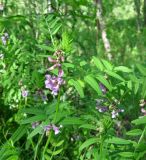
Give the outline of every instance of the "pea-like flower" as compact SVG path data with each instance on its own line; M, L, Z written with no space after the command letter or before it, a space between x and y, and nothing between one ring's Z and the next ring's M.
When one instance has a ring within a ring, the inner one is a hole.
M22 94L22 98L23 96L24 98L28 96L28 90L24 90L24 88L21 93Z
M7 41L9 37L8 33L4 33L4 34L1 38L3 45L6 45Z
M99 86L103 94L106 94L107 90L107 88L101 83L99 83Z
M33 123L32 124L32 128L34 129L41 124L39 123L41 122L35 122Z
M60 89L61 85L65 84L65 80L64 82L63 77L64 73L62 69L61 62L65 61L64 60L64 58L62 54L62 51L56 51L54 54L55 57L56 55L56 59L51 58L49 55L48 60L51 63L53 63L53 66L49 67L48 70L49 71L51 71L57 68L58 70L58 74L57 76L53 76L49 74L48 74L44 77L46 77L45 83L45 87L51 90L51 94L55 96L59 94L58 93Z
M96 106L96 109L100 112L107 112L109 110L107 106Z
M62 77L53 76L49 75L46 75L46 81L45 82L46 88L50 89L52 92L51 93L56 96L58 93L61 85L65 83L63 79L62 78Z
M118 110L114 109L116 110L112 110L111 114L113 119L118 117L120 112L124 112L124 109L116 109Z
M44 130L46 133L47 134L52 130L53 130L55 135L59 134L60 132L60 128L63 126L57 127L56 125L52 124L53 125L50 124L46 126L45 125Z
M115 110L114 110L111 112L112 116L113 119L119 116L119 112Z

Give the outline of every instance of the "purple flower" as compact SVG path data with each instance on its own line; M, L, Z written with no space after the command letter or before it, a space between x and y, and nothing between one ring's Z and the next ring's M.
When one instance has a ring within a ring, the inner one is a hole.
M52 127L56 136L58 134L60 133L59 127L57 127L54 125L52 125Z
M7 41L9 37L8 33L4 33L4 34L1 38L3 45L6 45Z
M6 45L7 42L5 36L2 36L1 38L3 45Z
M143 108L141 108L141 113L145 114L143 115L146 116L146 110Z
M28 95L28 91L26 90L22 90L22 97L27 97Z
M45 82L46 88L50 89L51 90L53 95L57 95L59 91L61 85L64 84L64 80L60 77L53 76L49 75L46 75L46 79Z
M60 68L58 72L58 77L63 77L64 73L62 69Z
M57 63L57 60L53 59L49 56L48 59L49 62L53 63Z
M113 110L111 114L112 114L112 118L114 119L115 118L119 115L118 111Z
M107 90L107 88L101 83L99 83L99 86L103 94L106 94Z
M32 124L32 128L35 129L38 125L39 127L40 122L35 122L33 123Z
M58 64L55 64L49 68L48 67L48 71L49 71L53 70L58 67L61 67L61 64L57 63Z
M44 131L47 132L49 132L52 128L52 126L50 125L48 125L44 127Z
M105 99L96 99L96 109L100 112L106 112L110 109L108 107L104 105Z
M104 99L96 99L96 105L99 105L103 103L104 101Z
M100 112L107 112L108 111L108 107L104 106L97 106L96 109Z
M47 101L48 99L46 95L41 95L41 97L43 101Z
M62 126L58 127L57 126L53 124L51 126L50 124L44 127L44 131L47 133L49 133L51 129L54 131L55 135L59 134L60 132L60 130L59 130L61 127Z
M9 37L8 33L6 33L8 32L4 33L5 38L8 39Z
M58 68L58 76L52 76L48 74L44 77L46 77L45 84L46 88L50 89L53 96L54 94L54 96L58 95L59 90L61 85L64 84L65 84L65 82L62 77L63 77L64 72L63 71L61 67L61 62L65 61L64 60L62 53L62 52L63 51L59 50L55 52L54 55L55 57L56 55L56 59L52 59L49 55L48 60L49 62L54 63L53 66L49 67L48 70L49 71L51 71L55 69L56 68Z

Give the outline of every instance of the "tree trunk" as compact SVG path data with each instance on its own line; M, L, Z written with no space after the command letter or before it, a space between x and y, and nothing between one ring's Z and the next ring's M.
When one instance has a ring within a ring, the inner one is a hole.
M47 4L48 2L47 9L47 13L51 13L52 11L52 6L51 8L52 3L51 5L51 0L46 0L48 1Z
M105 27L105 23L104 20L102 16L102 0L96 0L96 4L97 12L96 10L97 25L97 33L99 29L101 32L103 42L106 53L106 57L110 60L112 59L112 56L110 52L111 52L111 49L109 39L108 40L106 31Z
M146 28L146 0L144 0L144 25Z
M140 0L134 0L136 12L137 14L137 27L139 32L142 26L141 20L140 17L141 17L140 8L141 7Z

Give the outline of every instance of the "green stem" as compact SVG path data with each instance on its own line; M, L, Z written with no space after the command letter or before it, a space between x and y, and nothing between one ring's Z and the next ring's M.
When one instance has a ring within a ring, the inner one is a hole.
M42 134L41 137L40 137L35 149L35 151L34 160L36 160L37 156L38 148L43 138L44 134Z
M56 106L56 112L54 118L53 123L56 123L57 115L59 110L60 98L60 92L59 92L57 105ZM52 131L50 131L49 136L47 140L46 144L43 151L43 160L44 160L44 157L45 153L50 141L52 133Z
M45 153L50 141L52 133L52 131L50 131L46 144L44 148L42 158L43 156L42 160L44 160Z
M59 91L58 99L58 103L57 103L55 116L53 122L56 123L57 115L59 110L60 100L60 93Z

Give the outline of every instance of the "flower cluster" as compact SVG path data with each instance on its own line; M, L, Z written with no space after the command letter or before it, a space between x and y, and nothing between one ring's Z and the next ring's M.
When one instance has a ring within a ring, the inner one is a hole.
M28 96L29 92L26 88L26 86L24 86L22 81L21 79L18 83L18 84L21 88L21 94L23 98L24 96L24 98Z
M24 98L28 96L28 90L22 89L21 94L22 94L22 98L23 96Z
M124 109L116 109L112 110L111 114L113 119L118 117L120 112L122 112L120 113L124 112Z
M55 134L56 135L60 133L60 128L62 128L62 126L58 127L56 125L52 124L53 125L50 124L44 127L44 131L45 131L47 135L49 134L50 130L53 130Z
M41 124L39 123L41 122L33 122L32 125L33 130L34 129Z
M119 113L124 112L124 109L118 109L113 105L109 105L106 101L106 99L96 99L96 108L100 113L104 113L110 111L111 115L111 116L113 119L118 117L119 115Z
M107 88L101 83L99 83L99 86L103 94L106 94L107 92Z
M65 84L65 80L64 82L63 77L64 73L62 69L61 62L64 62L64 58L62 54L62 50L61 52L60 50L56 52L55 51L54 56L58 57L55 59L50 58L52 57L48 57L48 61L51 63L53 63L53 67L52 65L49 69L48 67L48 71L51 71L57 68L58 70L58 74L57 76L53 76L49 74L46 75L45 78L46 76L45 84L46 88L50 89L53 92L51 92L54 96L58 95L59 90L61 85Z
M96 109L100 112L106 112L110 109L108 107L104 105L105 100L103 99L96 99Z
M1 38L3 45L6 45L7 41L9 37L8 33L4 33L4 34Z
M146 115L146 109L144 108L146 105L146 100L143 99L141 100L140 101L141 112L145 117Z

